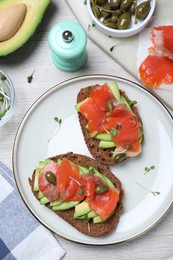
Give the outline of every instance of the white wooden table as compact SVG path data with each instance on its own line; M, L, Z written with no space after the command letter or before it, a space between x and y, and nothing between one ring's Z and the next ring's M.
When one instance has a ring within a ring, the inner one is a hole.
M70 20L76 20L64 0L54 0L47 11L45 16L40 26L37 31L28 43L18 52L14 55L0 60L0 68L8 74L14 83L16 94L16 101L14 114L7 124L0 129L0 160L10 168L12 169L12 151L14 138L18 127L22 119L26 112L35 100L48 89L60 82L77 76L90 74L101 73L125 77L135 81L132 76L125 71L92 42L88 40L87 49L88 56L86 65L77 72L69 73L58 70L52 63L50 57L50 52L47 39L49 32L53 25L61 21ZM151 230L139 238L124 243L106 246L89 246L79 244L57 237L58 240L66 252L64 259L76 260L77 258L81 260L84 259L94 260L98 258L101 259L168 259L172 256L173 260L173 208L171 208L164 218ZM33 71L35 70L33 81L29 84L26 79Z

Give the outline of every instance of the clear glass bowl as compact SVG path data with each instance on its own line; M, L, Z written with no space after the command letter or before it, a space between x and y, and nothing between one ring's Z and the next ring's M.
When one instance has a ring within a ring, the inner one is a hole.
M15 92L13 84L11 80L7 74L1 70L0 71L0 127L2 126L8 121L12 114L14 109L15 97ZM3 77L3 81L2 79Z

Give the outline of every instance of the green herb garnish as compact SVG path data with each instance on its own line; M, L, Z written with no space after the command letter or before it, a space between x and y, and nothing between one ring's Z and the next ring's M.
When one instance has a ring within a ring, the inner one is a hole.
M87 0L84 0L84 5L87 5Z
M144 170L145 171L144 174L147 174L150 170L154 170L155 168L155 166L153 165L149 167L145 167Z
M7 79L5 75L1 75L0 79L3 81L5 81Z
M89 169L89 174L95 174L95 172L93 168Z
M28 83L31 83L33 79L33 77L35 70L34 70L32 74L29 76L27 78Z
M49 141L56 135L59 130L62 123L62 119L57 118L59 117L54 117L54 121L58 123L57 129L56 129L48 141Z
M138 101L133 100L135 101L129 101L130 106L132 106L138 103L136 102Z
M112 136L116 136L117 134L116 130L112 128L109 132L110 135Z
M133 145L126 145L126 150L132 150L133 149Z
M119 130L123 127L119 124L116 125L116 130Z
M79 189L77 193L79 195L83 195L84 193L83 189Z
M111 53L113 51L116 46L117 45L113 45L110 49Z
M95 24L93 22L92 24L88 24L88 30L90 30L90 29L95 27Z
M160 192L156 191L152 191L146 188L142 185L138 183L135 183L141 187L155 196L160 195Z

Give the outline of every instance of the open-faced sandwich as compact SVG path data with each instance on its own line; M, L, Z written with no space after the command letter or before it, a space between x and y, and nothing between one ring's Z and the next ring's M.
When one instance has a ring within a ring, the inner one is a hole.
M140 117L136 106L136 102L129 99L123 90L119 90L117 83L113 82L110 86L108 84L100 85L99 84L82 88L78 94L76 108L78 112L80 124L86 144L92 156L99 162L109 166L117 164L128 158L136 156L140 153L143 139L143 134L142 121Z
M34 170L32 177L29 181L32 191L41 204L44 204L70 224L84 234L97 237L102 236L112 231L116 226L119 220L122 211L123 203L122 201L124 193L121 183L118 178L111 173L108 167L100 164L95 160L86 156L72 153L68 153L66 154L58 155L39 163L39 167Z

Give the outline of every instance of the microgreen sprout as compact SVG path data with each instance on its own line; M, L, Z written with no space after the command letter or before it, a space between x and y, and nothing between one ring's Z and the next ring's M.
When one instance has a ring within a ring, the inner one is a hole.
M80 182L75 179L71 176L69 178L71 179L78 184L80 189L78 190L77 194L79 195L83 195L84 193L83 187L81 186Z
M90 168L89 170L89 174L95 174L95 172L93 168Z
M149 167L145 167L144 170L145 171L144 174L146 175L150 170L154 170L155 168L155 166L153 165Z
M160 192L156 191L152 191L146 188L142 185L138 183L135 183L141 187L155 196L160 195Z
M56 135L59 130L62 123L62 119L57 118L59 117L54 117L54 120L58 125L56 129L52 135L49 139L48 141L49 141Z
M27 78L28 83L31 83L33 79L33 76L35 72L35 70L34 70L31 75L30 74Z
M79 195L83 195L84 193L83 189L79 189L77 193Z
M132 106L138 103L137 102L136 100L132 101L129 101L130 106Z
M92 24L88 24L88 30L90 30L90 29L95 27L95 24L93 22Z
M120 124L116 124L116 130L120 130L122 127Z
M109 134L112 136L116 136L117 134L116 130L113 128L109 131Z
M112 52L116 46L117 45L113 45L110 49L110 52Z

